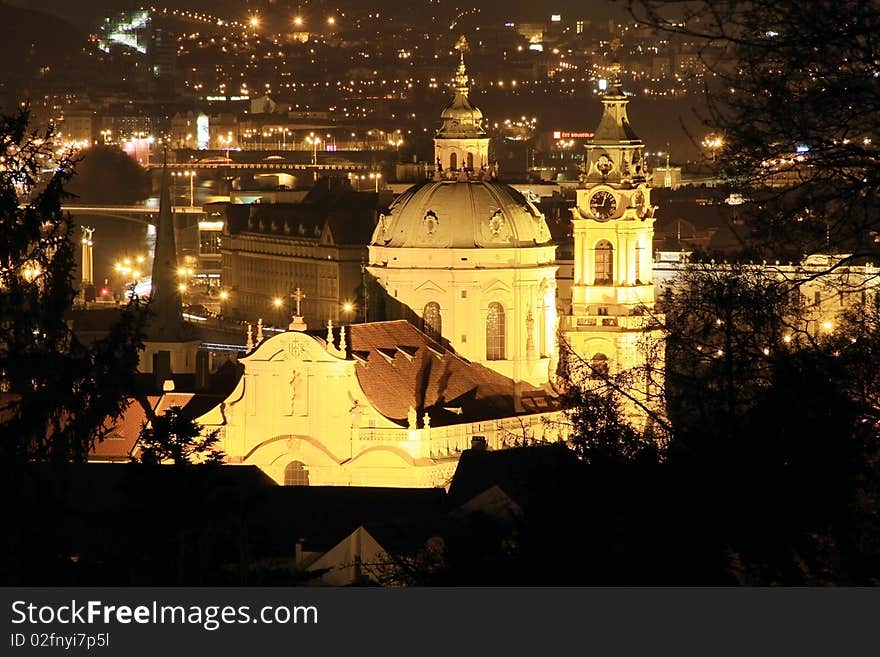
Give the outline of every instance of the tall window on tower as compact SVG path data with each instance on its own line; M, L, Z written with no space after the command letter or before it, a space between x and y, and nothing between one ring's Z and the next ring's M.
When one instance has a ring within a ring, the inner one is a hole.
M635 250L635 284L642 284L641 275L641 263L643 248L640 243L637 242Z
M422 322L422 328L424 332L434 340L439 340L442 334L442 321L440 307L437 302L428 302L423 309Z
M594 284L611 284L613 281L613 246L606 240L601 240L596 244L595 251L595 271Z
M449 168L452 170L457 170L458 166L458 163L457 154L454 152L450 154L450 164Z
M503 307L500 303L494 302L489 304L488 309L486 328L486 360L503 360L506 358L505 351L505 313Z
M469 170L473 170L474 168L474 156L472 152L468 152L466 157L467 165L467 169Z

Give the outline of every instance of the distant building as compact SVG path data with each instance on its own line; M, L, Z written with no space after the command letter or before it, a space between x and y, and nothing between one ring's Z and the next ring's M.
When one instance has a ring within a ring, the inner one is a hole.
M750 264L748 268L790 283L798 291L805 330L812 335L833 331L841 313L875 298L880 284L880 267L872 263L840 264L850 255L842 254L831 255L813 254L796 263L766 262ZM686 251L660 251L653 267L659 298L675 293L678 272L688 269L690 252ZM711 265L722 271L731 265L720 262Z
M653 169L653 182L656 187L665 188L676 189L681 185L682 179L682 167L668 166L658 166Z
M325 326L328 320L348 322L362 320L364 311L362 266L366 257L366 245L376 223L378 195L373 192L357 192L352 189L348 180L322 178L300 203L274 203L226 204L223 210L225 226L221 245L222 281L230 296L223 306L223 315L251 319L263 318L266 323L286 326L293 302L291 296L297 288L305 295L301 302L302 316L310 327ZM275 307L273 303L276 297L283 301L283 307ZM351 304L351 310L345 311L345 303Z

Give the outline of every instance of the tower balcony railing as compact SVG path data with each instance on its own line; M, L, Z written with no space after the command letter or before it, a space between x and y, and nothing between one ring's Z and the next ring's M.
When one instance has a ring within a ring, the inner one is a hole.
M560 320L560 329L569 331L586 330L644 330L660 323L663 319L658 315L648 313L640 315L589 315L563 316Z

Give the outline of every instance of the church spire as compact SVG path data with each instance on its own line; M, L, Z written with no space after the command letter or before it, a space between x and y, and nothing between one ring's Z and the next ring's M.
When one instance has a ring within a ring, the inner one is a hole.
M170 176L166 162L162 172L159 215L156 231L156 244L152 270L150 307L152 315L146 330L147 341L174 342L183 339L184 327L181 314L181 298L176 279L177 271L177 263L173 213L170 190Z
M464 59L464 54L468 47L467 40L463 34L456 44L455 48L459 51L460 59L455 78L455 90L457 95L467 96L469 88L469 78L466 71L466 67Z
M627 112L629 97L623 89L621 78L621 65L616 59L609 69L611 74L601 100L603 107L603 112L593 138L587 146L587 157L583 168L582 183L611 183L634 184L646 181L648 174L642 153L644 145L631 126Z
M468 48L467 39L462 35L454 46L459 52L459 61L453 83L455 94L452 100L441 113L441 125L435 136L435 179L467 179L489 175L488 147L489 139L483 124L483 113L472 104L468 97L470 80L465 63L464 54Z

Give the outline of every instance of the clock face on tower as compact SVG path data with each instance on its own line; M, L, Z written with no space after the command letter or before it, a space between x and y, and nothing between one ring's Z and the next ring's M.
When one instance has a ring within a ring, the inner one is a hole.
M614 195L607 191L602 190L597 192L590 197L589 206L595 217L601 220L608 219L615 211L617 207L617 203Z

